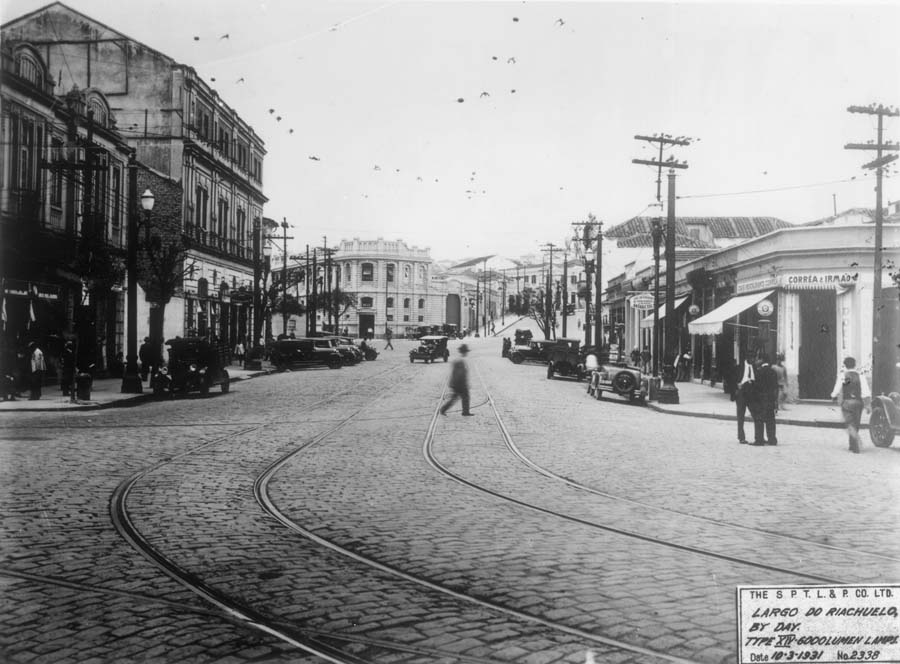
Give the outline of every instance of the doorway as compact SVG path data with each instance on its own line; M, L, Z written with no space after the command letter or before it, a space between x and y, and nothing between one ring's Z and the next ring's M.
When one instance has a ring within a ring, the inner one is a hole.
M836 294L832 291L808 291L800 294L800 339L798 377L800 399L829 399L836 375L836 360L835 356L836 340L835 330L836 318Z
M375 314L359 314L359 336L362 338L368 338L369 334L369 330L372 330L372 335L374 335L375 325Z

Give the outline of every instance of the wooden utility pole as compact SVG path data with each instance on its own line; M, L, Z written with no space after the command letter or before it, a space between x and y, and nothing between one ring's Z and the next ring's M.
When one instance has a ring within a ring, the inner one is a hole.
M693 140L683 136L674 138L666 133L652 136L634 135L634 139L659 144L659 158L655 160L632 159L632 163L654 166L658 168L657 189L657 201L661 203L661 175L663 166L668 168L668 188L667 223L665 241L666 273L666 286L665 353L663 365L663 383L658 392L660 403L679 403L679 396L675 380L675 371L678 329L674 308L675 282L675 169L688 169L687 162L680 162L671 156L664 162L663 151L665 146L689 146Z
M546 284L545 311L545 338L550 340L551 324L551 316L553 303L552 290L552 269L553 253L557 246L552 243L546 243L545 248L541 251L549 253L549 266Z
M891 381L894 369L887 366L892 363L887 360L880 361L879 344L883 349L889 346L878 338L882 335L881 318L881 311L883 307L881 288L883 267L882 263L883 239L882 181L884 167L897 159L899 155L883 155L885 151L897 151L900 147L897 143L885 143L883 139L883 120L885 116L897 117L900 113L896 108L873 104L869 106L849 106L848 112L877 116L877 131L875 143L851 143L845 145L845 149L876 150L876 159L862 166L866 169L874 169L876 173L875 233L874 244L872 342L872 393L877 394L893 388Z
M284 216L281 226L283 230L282 240L283 244L282 248L283 252L282 290L282 317L283 325L282 334L287 336L288 320L289 316L287 308L287 282L288 278L287 267L288 254L287 247L287 239L294 239L293 236L287 236L287 229L290 227Z

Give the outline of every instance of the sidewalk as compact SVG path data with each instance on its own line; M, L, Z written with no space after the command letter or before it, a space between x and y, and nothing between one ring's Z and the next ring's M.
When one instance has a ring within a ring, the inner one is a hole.
M143 392L139 394L121 393L122 378L101 378L93 381L90 401L71 400L69 396L63 396L58 385L45 386L42 392L42 399L33 401L29 400L27 391L14 401L0 401L0 413L9 412L88 410L136 405L154 398L147 382L143 383ZM226 367L231 382L249 379L257 376L266 375L275 371L267 363L263 363L263 370L246 370L235 364Z
M648 407L659 412L696 417L736 421L736 406L730 399L730 395L724 392L721 385L713 388L699 383L677 382L680 404L662 404L656 401L648 402ZM833 428L845 428L839 406L830 401L818 400L786 404L785 408L776 414L776 424L784 424ZM752 418L748 412L747 421L752 429ZM867 428L865 423L861 428Z

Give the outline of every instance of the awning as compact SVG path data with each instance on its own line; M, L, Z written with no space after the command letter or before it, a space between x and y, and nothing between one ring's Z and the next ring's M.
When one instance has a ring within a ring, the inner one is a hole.
M652 313L640 320L640 328L649 328L653 326L654 318ZM689 295L675 300L673 309L677 311L680 306L685 303L689 296ZM659 307L659 311L658 318L660 321L664 319L666 314L666 307L665 304Z
M691 334L709 335L721 334L724 322L738 315L742 312L755 305L772 294L774 290L733 297L717 308L694 321L687 325Z

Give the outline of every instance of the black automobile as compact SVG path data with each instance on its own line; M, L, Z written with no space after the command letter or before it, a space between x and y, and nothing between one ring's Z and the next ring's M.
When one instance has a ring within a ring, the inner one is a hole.
M586 356L593 352L593 347L581 347L579 339L558 339L547 349L547 378L552 379L557 376L574 378L581 381L587 374L586 365Z
M548 350L553 347L556 342L552 340L531 340L523 345L515 345L508 351L508 357L513 363L518 364L525 362L537 362L544 364L549 360Z
M341 353L328 340L300 338L302 339L283 339L274 342L270 352L270 360L279 371L295 368L318 366L325 366L331 369L339 369L344 363Z
M207 395L213 385L220 385L222 393L227 393L230 388L230 377L225 367L229 362L229 349L223 344L216 344L207 339L195 337L183 338L179 337L165 341L168 351L168 360L165 366L158 367L151 377L150 385L153 392L157 396L198 391Z
M447 363L449 356L449 351L447 347L448 337L441 335L430 335L419 338L419 346L409 351L410 362L413 363L416 359L420 359L427 363L433 362L437 359L442 359Z
M351 339L342 337L329 336L315 338L316 346L320 348L326 348L330 347L336 349L341 355L344 365L348 366L357 364L364 359L363 353L354 345Z

